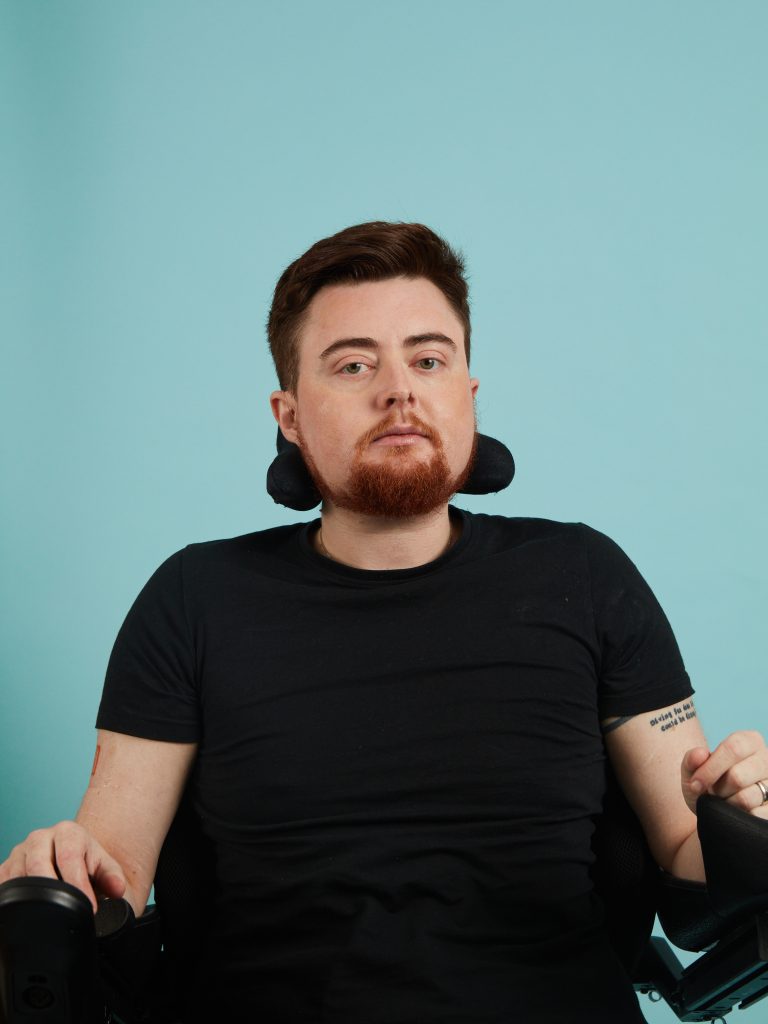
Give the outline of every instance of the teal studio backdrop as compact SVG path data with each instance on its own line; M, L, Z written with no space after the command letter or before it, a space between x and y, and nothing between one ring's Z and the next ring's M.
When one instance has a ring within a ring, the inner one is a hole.
M319 237L369 219L418 220L440 231L466 254L472 290L474 356L481 430L504 439L517 457L518 474L509 491L459 502L476 511L585 521L613 536L638 564L668 611L695 685L700 716L713 745L735 728L768 728L764 647L768 600L766 547L766 240L768 236L767 5L762 0L605 2L270 2L4 0L0 6L2 437L2 687L0 691L0 855L32 829L73 815L89 776L94 747L94 718L110 647L129 605L155 566L185 543L242 533L302 518L272 503L263 485L275 438L267 397L275 382L263 325L280 270ZM643 1001L649 1022L669 1021L672 1015ZM738 1019L762 1020L760 1007Z

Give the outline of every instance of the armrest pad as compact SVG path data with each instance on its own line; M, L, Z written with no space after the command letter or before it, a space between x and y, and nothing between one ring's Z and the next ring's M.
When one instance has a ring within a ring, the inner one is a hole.
M677 878L661 871L658 895L658 917L667 936L677 947L691 951L700 951L709 948L727 932L750 916L768 907L768 822L712 796L702 795L697 802L698 831L703 853L707 884Z
M705 794L697 800L698 832L701 844L707 880L707 887L712 908L722 917L745 916L768 908L768 822L722 800Z
M93 911L89 900L80 890L60 880L38 877L25 877L8 880L0 886L0 1020L12 1022L52 1018L49 1008L56 1014L59 1007L68 1007L71 1020L95 1020L99 1008L93 989L96 948Z

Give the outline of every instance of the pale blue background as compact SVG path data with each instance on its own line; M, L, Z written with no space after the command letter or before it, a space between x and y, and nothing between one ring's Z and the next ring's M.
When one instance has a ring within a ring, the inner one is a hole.
M282 268L322 235L367 219L423 220L465 251L471 279L481 427L507 441L518 459L518 475L510 491L462 503L477 510L583 520L617 538L646 574L671 618L698 692L698 707L713 743L735 728L767 725L763 641L768 602L768 569L764 541L766 486L766 262L768 161L766 51L768 7L762 0L651 2L253 2L5 0L0 7L0 327L2 331L2 688L0 692L0 854L30 829L73 814L89 775L94 717L110 646L131 600L158 562L187 542L245 532L297 518L272 504L262 485L274 438L267 397L275 382L263 331L272 289ZM670 1020L667 1011L646 1010L651 1021Z

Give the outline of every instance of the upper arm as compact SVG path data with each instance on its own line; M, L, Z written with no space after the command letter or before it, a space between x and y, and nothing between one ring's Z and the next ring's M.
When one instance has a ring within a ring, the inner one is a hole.
M97 752L89 785L76 818L124 868L134 907L143 908L149 895L161 846L178 806L185 783L197 749L197 744L151 740L99 729Z
M692 748L707 745L691 697L678 704L639 714L625 720L608 719L602 724L609 727L605 737L606 748L619 783L642 824L649 846L657 862L671 872L675 855L683 843L696 830L696 818L686 804L681 787L681 766L685 753ZM611 730L610 725L617 722L622 723Z

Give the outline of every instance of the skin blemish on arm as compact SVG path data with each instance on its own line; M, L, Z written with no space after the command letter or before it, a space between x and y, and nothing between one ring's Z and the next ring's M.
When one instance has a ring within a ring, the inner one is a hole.
M91 778L95 775L100 757L101 751L101 746L97 744L91 774Z
M692 701L685 702L678 706L674 706L670 709L659 715L650 719L649 723L651 727L661 732L666 732L685 722L698 717Z

